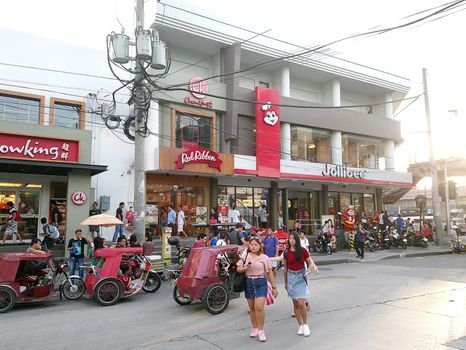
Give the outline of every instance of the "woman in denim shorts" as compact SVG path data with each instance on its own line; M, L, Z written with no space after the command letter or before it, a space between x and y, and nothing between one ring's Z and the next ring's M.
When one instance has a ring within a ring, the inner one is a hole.
M272 269L272 265L267 255L263 254L263 246L259 236L251 236L249 239L249 247L237 264L237 272L246 274L245 291L245 296L247 300L250 312L250 318L252 326L252 330L250 336L254 338L258 337L261 342L266 341L264 329L265 313L264 309L267 293L267 276L272 286L273 295L275 298L278 294L276 287L276 281Z
M310 267L313 267L314 271L318 272L318 269L305 248L301 247L300 239L297 232L291 232L288 237L288 246L284 253L284 275L285 287L293 302L294 310L299 326L297 333L299 335L310 336L310 331L307 319L307 310L305 304L309 297L308 292L308 288L307 275L310 271ZM307 266L307 271L306 273L305 263Z

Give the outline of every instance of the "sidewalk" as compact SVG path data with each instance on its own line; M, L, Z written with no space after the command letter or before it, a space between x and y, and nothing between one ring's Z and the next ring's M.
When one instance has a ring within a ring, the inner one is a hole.
M318 266L345 263L360 263L364 261L377 261L387 259L396 259L418 257L438 255L451 254L451 248L447 245L435 246L437 245L430 245L426 248L418 247L409 247L406 249L396 248L392 248L388 250L378 250L374 252L370 252L369 250L365 250L364 258L363 260L356 257L356 252L347 250L338 251L330 255L311 252L311 257Z

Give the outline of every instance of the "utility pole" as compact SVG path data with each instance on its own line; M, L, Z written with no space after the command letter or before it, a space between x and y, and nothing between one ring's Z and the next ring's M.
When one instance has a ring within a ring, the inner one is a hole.
M145 236L145 154L145 137L140 134L141 127L145 127L145 122L147 119L147 113L145 107L145 99L143 87L144 75L144 62L136 56L135 87L135 136L134 149L135 153L134 182L134 208L135 212L134 219L134 230L139 241L143 243ZM144 30L144 0L136 0L136 34Z
M128 102L134 109L134 115L127 116L124 122L124 133L134 144L134 231L139 241L143 241L145 233L145 138L152 136L147 127L148 112L152 96L152 91L158 88L156 81L167 75L170 68L170 52L167 44L160 40L155 21L148 30L144 29L144 0L136 0L136 27L134 32L135 40L130 42L130 37L124 34L124 27L119 34L112 32L107 38L108 57L113 56L109 63L112 74L124 85L113 92L114 93L126 86L133 93ZM108 115L104 118L106 126L111 129L118 129L122 121L120 116L114 113L117 109L115 99ZM114 71L123 70L134 75L134 79L125 81ZM129 51L130 46L135 46L135 56L131 57ZM134 61L134 68L123 66ZM134 125L134 137L130 132ZM150 65L151 72L146 71Z
M431 189L433 210L434 223L436 232L436 243L441 244L445 244L445 236L443 230L440 213L440 207L438 182L437 165L434 154L433 141L433 132L431 122L429 99L428 95L427 76L427 69L423 67L423 85L426 117L430 148L430 157L431 169L432 185Z

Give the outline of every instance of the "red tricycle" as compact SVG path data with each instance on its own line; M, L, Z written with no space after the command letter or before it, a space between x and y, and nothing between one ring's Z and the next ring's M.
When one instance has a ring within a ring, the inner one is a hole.
M94 257L99 258L98 264L88 269L84 282L86 290L89 296L93 296L98 303L103 306L107 306L115 304L119 299L128 297L137 294L141 289L149 293L154 293L161 287L161 278L158 273L152 270L150 261L142 254L143 249L139 247L133 248L102 248L95 251ZM85 290L79 295L82 296Z
M7 253L5 254L0 254L0 313L8 312L16 303L25 303L41 301L54 294L54 287L61 279L60 289L68 299L72 299L79 298L84 291L84 284L79 278L71 277L67 274L65 269L68 265L67 261L63 259L53 259L53 254Z
M176 302L181 305L188 305L194 300L202 300L208 312L212 314L221 314L228 306L231 292L230 273L235 270L236 264L238 260L238 245L228 245L226 246L196 248L192 249L180 276L177 280L173 292L173 297Z

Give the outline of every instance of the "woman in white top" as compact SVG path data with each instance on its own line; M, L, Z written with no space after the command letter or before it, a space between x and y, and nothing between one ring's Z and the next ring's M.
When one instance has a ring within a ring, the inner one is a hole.
M231 215L231 219L232 223L240 223L241 221L241 216L238 209L237 210L236 204L233 204L232 209Z
M306 239L305 234L302 230L299 234L301 246L301 247L305 248L309 253L309 242L307 238Z

